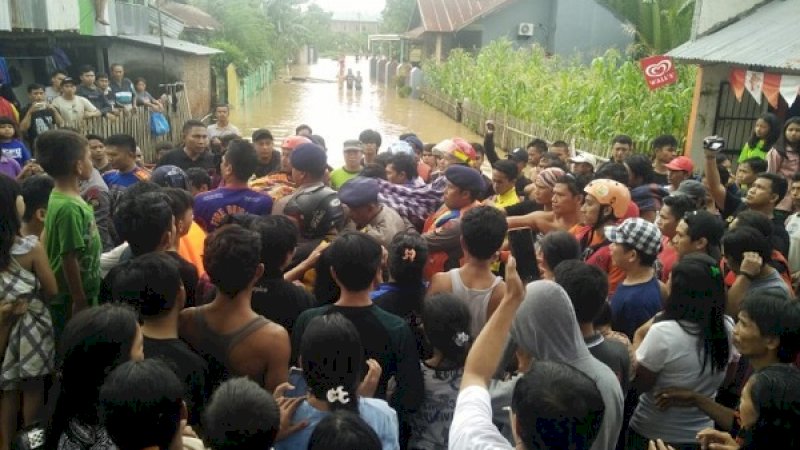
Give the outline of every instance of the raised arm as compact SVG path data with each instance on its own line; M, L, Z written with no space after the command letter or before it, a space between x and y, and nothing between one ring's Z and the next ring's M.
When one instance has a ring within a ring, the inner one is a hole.
M726 188L722 185L719 172L716 161L716 153L712 151L706 150L704 151L705 159L705 172L706 178L705 183L718 209L723 210L725 206Z

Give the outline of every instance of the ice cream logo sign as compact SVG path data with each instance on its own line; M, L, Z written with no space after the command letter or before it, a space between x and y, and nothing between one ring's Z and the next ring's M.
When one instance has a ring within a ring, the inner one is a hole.
M656 55L649 57L640 60L640 66L644 74L647 84L651 91L677 82L677 73L673 62L669 57Z

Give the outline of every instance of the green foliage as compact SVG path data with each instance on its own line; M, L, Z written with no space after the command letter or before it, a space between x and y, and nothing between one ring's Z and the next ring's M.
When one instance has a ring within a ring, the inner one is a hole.
M640 47L638 53L642 55L653 54L660 54L678 46L689 39L691 30L695 0L598 0L603 4L621 16L632 24Z
M425 68L427 77L432 86L457 99L468 99L481 107L547 127L564 135L581 137L598 142L609 142L616 134L625 133L640 143L661 134L685 135L691 106L695 74L694 66L678 66L679 81L673 85L651 92L647 86L637 61L625 58L618 51L610 50L587 66L575 61L547 56L541 47L515 50L508 40L499 40L491 43L475 56L461 50L453 50L445 63L439 65L427 64Z
M381 33L402 33L408 30L410 20L416 5L416 0L386 0L385 6L382 12L382 18L380 26Z
M269 59L281 65L291 60L302 46L307 44L320 48L330 45L330 27L331 13L324 11L316 4L308 5L304 13L299 7L306 1L294 0L190 0L193 4L206 11L220 22L223 27L213 33L208 44L231 54L214 57L214 67L218 72L226 67L227 63L235 63L240 75L246 76ZM197 42L204 38L187 36L187 38Z
M243 51L235 44L222 38L209 42L209 46L223 51L225 53L216 54L211 57L211 65L215 73L220 74L224 74L226 69L229 64L234 64L237 69L237 73L243 77L250 69L247 62L247 58Z

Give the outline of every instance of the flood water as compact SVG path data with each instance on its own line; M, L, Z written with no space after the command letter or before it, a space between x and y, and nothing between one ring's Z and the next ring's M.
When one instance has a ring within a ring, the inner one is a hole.
M292 75L324 80L330 82L290 81L285 69L279 71L279 78L253 98L247 99L243 105L232 107L231 122L238 127L245 136L249 136L253 130L263 127L271 131L277 142L292 134L297 125L305 123L326 140L329 164L334 168L343 165L342 144L349 139L357 139L360 132L369 128L376 130L382 135L383 149L396 140L399 135L408 132L414 132L426 143L459 136L469 141L483 142L481 138L462 125L421 101L399 97L393 88L378 86L369 80L369 61L362 58L358 64L353 57L347 57L346 67L361 72L363 79L363 89L359 92L341 87L336 82L338 62L321 58L317 64L292 68Z

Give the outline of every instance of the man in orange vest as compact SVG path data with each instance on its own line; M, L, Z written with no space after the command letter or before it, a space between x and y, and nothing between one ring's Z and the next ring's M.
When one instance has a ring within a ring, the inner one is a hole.
M424 269L424 276L426 280L430 280L434 273L446 271L459 266L459 261L462 256L461 242L461 218L466 211L480 204L478 200L486 188L482 175L475 169L462 165L452 165L445 170L446 186L443 196L444 206L427 218L424 225L422 237L426 240L429 250L429 256Z

